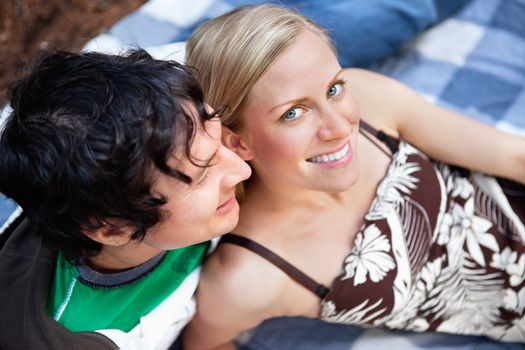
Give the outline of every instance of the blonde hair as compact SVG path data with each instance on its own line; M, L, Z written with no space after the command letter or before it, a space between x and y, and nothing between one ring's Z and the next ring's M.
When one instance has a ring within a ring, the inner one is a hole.
M262 74L284 49L290 45L302 29L307 29L325 39L335 54L335 49L327 32L307 18L292 10L275 5L266 4L262 5L241 7L205 23L196 29L186 45L186 63L197 69L207 102L214 108L226 107L221 117L222 123L236 132L242 129L244 125L241 115L241 111L253 86Z

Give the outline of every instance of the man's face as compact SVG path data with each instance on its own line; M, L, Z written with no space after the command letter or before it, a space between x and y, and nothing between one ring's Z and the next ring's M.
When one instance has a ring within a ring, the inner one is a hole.
M237 225L239 214L239 205L235 197L235 187L238 183L247 179L251 173L250 166L221 143L221 123L217 117L203 124L195 123L197 129L194 140L191 146L190 152L197 165L193 164L182 152L176 154L167 162L170 166L191 177L193 181L190 185L164 174L158 174L152 187L152 194L166 197L167 203L161 207L165 214L164 219L160 223L148 230L142 242L160 250L174 249L205 241L228 232ZM195 117L197 111L192 105L189 109ZM204 168L198 164L210 164Z

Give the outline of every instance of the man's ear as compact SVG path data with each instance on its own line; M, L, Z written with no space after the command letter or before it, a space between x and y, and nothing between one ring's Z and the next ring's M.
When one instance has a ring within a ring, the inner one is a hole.
M125 245L129 243L131 239L132 231L128 226L115 226L108 224L106 224L100 228L96 229L87 229L83 230L84 235L93 240L103 245L110 246L121 246Z
M251 150L246 141L238 134L234 132L227 127L222 125L222 143L228 148L237 154L242 160L248 161L254 158Z

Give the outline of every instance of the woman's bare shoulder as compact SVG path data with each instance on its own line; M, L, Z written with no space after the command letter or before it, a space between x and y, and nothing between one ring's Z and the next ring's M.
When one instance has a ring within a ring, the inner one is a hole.
M348 83L349 90L359 106L362 118L377 128L382 130L394 136L398 136L400 120L415 107L420 105L421 97L407 86L396 80L381 74L368 70L356 68L344 69L343 73Z
M275 316L280 316L279 299L282 283L280 278L270 271L264 263L259 261L256 255L238 246L222 243L205 262L197 291L197 313L188 327L185 336L185 341L194 344L206 344L206 346L221 344L234 338L243 331L254 327L266 319Z
M243 247L229 243L221 243L214 253L206 260L202 275L201 284L212 291L215 296L230 304L246 310L271 308L275 306L283 293L287 280L285 275L268 261L255 253Z
M383 74L375 72L370 70L359 68L344 68L342 74L351 80L351 83L357 83L364 86L374 87L375 88L382 87L390 89L395 89L399 88L404 85L400 82ZM380 83L380 86L376 85Z

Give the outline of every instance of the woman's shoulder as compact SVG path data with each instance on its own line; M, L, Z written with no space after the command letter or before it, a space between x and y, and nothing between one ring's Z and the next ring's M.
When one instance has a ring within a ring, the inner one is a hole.
M349 91L358 104L362 117L374 127L382 130L395 137L399 137L399 126L404 118L411 113L416 113L423 100L417 93L402 83L396 80L381 74L368 70L356 68L348 68L343 71L343 75L348 83Z
M359 68L346 68L342 70L342 75L346 78L350 79L350 84L357 84L374 89L375 92L379 87L380 91L382 88L387 89L394 90L406 88L404 84L392 78L380 73L375 72L370 70ZM376 84L380 84L379 86Z
M266 319L274 316L278 316L282 308L278 306L282 283L280 278L274 276L266 271L264 264L257 261L257 256L251 256L249 251L244 252L244 248L222 243L205 261L196 295L198 308L196 316L190 324L189 329L192 336L201 336L200 329L212 330L212 337L226 339L230 339L240 332L254 327Z
M202 274L201 283L211 290L217 297L230 304L248 310L255 308L259 309L270 308L277 304L284 290L287 280L285 275L262 257L243 247L233 244L221 243L213 254L206 260Z

